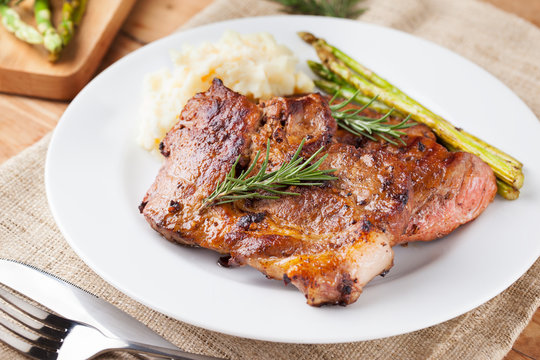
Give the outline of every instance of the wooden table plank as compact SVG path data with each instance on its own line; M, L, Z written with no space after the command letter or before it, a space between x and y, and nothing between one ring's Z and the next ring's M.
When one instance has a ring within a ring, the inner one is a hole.
M0 163L1 163L36 142L55 127L58 120L67 106L67 103L25 97L12 95L0 94Z
M177 0L160 0L159 5L154 1L140 1L136 4L133 12L133 16L129 16L123 28L123 32L143 43L147 43L163 37L170 34L180 26L213 1L211 0L199 0L195 1Z
M529 360L534 359L513 349L505 356L506 357L502 360Z
M540 0L483 0L490 3L503 10L516 14L524 19L529 21L539 27L540 27Z
M526 355L533 359L540 359L540 310L537 310L528 326L524 329L516 341L513 345L512 351L516 352L522 355ZM506 357L505 360L510 360L511 358Z
M184 23L196 13L208 5L213 0L162 0L158 1L140 0L134 7L103 61L99 69L102 70L117 60L147 43L160 38L169 34ZM4 94L0 94L0 164L6 160L34 143L54 128L59 118L67 106L67 103ZM535 314L533 319L517 340L505 360L540 359L540 309ZM514 13L540 26L540 0L485 0L506 11Z

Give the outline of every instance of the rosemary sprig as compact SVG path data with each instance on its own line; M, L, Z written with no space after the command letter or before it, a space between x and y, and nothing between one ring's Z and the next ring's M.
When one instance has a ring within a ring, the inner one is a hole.
M364 0L272 0L275 2L279 3L284 6L285 11L291 13L311 15L317 15L346 18L356 18L367 9L358 9L357 4Z
M402 131L398 131L415 125L414 123L409 123L410 115L397 124L392 124L385 122L390 116L394 110L392 107L385 115L377 119L366 117L359 114L377 100L377 95L368 101L364 106L358 109L347 109L342 111L343 108L352 102L359 93L359 90L346 100L338 104L333 104L336 99L340 94L342 90L338 90L330 101L330 108L333 116L336 120L339 126L352 133L359 136L364 136L372 140L377 140L373 135L377 135L386 141L392 144L396 145L398 144L389 137L397 138L402 144L406 144L400 136L406 134Z
M338 178L327 174L337 171L334 169L319 170L320 166L327 156L327 154L312 164L310 164L324 148L322 147L306 160L300 157L301 150L305 142L304 138L290 161L283 163L279 169L266 173L269 161L270 143L268 139L265 158L259 170L255 175L248 177L255 167L260 157L260 151L258 151L253 161L250 165L247 170L242 171L240 175L236 178L236 167L241 156L239 156L224 180L218 184L215 190L204 200L203 207L227 203L243 199L276 199L283 195L300 195L297 193L283 190L289 186L313 186L322 185L324 181L333 180Z

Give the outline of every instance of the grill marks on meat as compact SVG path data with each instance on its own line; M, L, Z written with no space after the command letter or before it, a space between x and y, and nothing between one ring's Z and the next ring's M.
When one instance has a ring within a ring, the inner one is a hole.
M477 217L493 198L496 190L494 178L490 168L475 156L465 153L450 153L437 143L429 129L420 125L407 129L406 146L394 146L383 142L361 141L338 129L324 98L318 94L272 99L258 107L242 96L226 88L216 79L211 88L191 99L181 113L179 123L166 135L161 151L168 156L155 181L143 199L142 213L154 229L171 241L208 248L230 256L229 265L251 265L269 277L291 283L304 293L310 305L337 304L345 305L354 302L360 294L364 285L375 276L391 268L393 261L392 245L415 240L430 240L445 235L460 225ZM335 168L338 179L317 187L298 187L291 189L301 195L283 197L278 200L252 200L214 206L201 210L202 203L229 171L237 156L241 155L241 166L247 166L258 150L264 153L269 138L271 143L269 167L271 171L290 159L304 137L308 137L301 156L308 157L324 145L327 156L322 168Z

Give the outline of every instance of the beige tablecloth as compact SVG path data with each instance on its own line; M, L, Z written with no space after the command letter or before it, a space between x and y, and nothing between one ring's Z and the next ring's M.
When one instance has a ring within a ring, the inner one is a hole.
M180 322L153 311L120 293L97 276L75 254L64 240L53 220L48 208L43 182L44 162L49 135L37 144L0 166L0 256L20 260L37 266L73 282L105 299L134 316L177 345L189 351L233 359L498 359L505 355L540 303L540 261L508 289L494 299L472 311L442 324L408 334L374 341L328 345L296 345L255 341L215 333ZM469 0L373 0L362 3L370 9L361 16L361 20L393 27L436 42L468 58L486 69L500 79L521 97L536 114L540 116L540 30L527 22L479 1ZM278 6L259 0L217 0L189 22L188 27L225 19L278 13ZM0 359L20 359L14 351L0 344ZM101 358L117 358L111 354Z

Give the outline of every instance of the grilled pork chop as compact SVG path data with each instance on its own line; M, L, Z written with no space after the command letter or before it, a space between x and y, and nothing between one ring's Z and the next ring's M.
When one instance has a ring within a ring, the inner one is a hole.
M251 265L270 278L291 283L304 293L309 305L337 304L346 305L356 301L364 285L374 277L390 269L393 263L392 245L417 240L431 240L442 236L478 216L492 200L496 191L495 179L490 167L474 155L460 152L449 152L435 141L434 136L423 124L409 128L404 139L406 144L398 146L382 142L367 141L338 130L325 98L318 94L272 99L257 106L241 95L225 87L220 80L215 80L207 92L195 95L184 108L175 127L167 135L160 146L165 162L143 200L139 209L153 228L169 240L182 244L205 247L230 256L229 265ZM269 171L279 168L282 163L290 160L304 137L303 157L307 158L322 146L327 157L320 168L334 168L337 179L320 186L294 187L299 196L285 196L275 200L250 200L207 207L202 206L204 200L226 176L239 155L239 166L246 168L258 151L264 153L268 138L271 144Z

